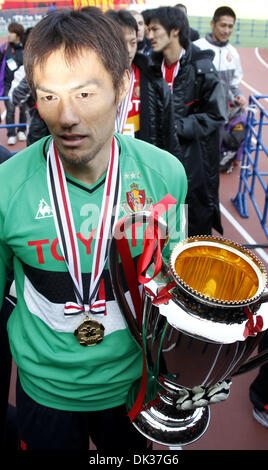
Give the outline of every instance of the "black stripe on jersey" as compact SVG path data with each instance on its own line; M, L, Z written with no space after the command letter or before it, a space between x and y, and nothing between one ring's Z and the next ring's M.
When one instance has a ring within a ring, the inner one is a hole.
M24 273L36 290L50 302L62 304L67 302L76 302L76 298L74 293L72 280L68 272L58 272L42 270L31 266L22 262L22 265ZM103 276L105 287L105 296L107 301L114 300L114 296L109 271L104 269ZM91 274L82 274L83 292L89 292L89 289ZM120 262L119 266L120 272L120 279L122 279L122 287L125 292L129 290L124 276L122 267ZM137 264L139 255L134 259L135 267Z

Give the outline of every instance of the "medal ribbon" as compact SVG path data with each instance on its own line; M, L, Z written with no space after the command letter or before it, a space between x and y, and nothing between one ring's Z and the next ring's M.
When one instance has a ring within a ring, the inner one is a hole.
M101 314L105 313L105 300L96 300L98 294L102 273L107 259L108 249L108 242L114 229L118 216L120 204L121 190L121 184L119 162L119 153L115 138L113 138L108 168L105 183L100 216L97 229L88 299L84 296L83 289L80 259L73 216L65 174L62 164L57 152L54 140L50 143L47 160L47 178L50 198L54 216L54 221L61 250L72 280L77 303L71 302L66 303L64 311L65 316L79 314L83 311Z
M172 92L173 88L175 78L177 75L180 65L179 60L173 70L171 84L171 90ZM165 63L165 60L163 59L161 67L163 77L166 81L166 73L167 67Z
M135 79L135 73L133 68L133 66L131 70L130 81L130 87L129 91L127 95L123 101L119 106L117 112L115 127L116 132L121 133L123 132L127 120L129 109L129 105L132 98L133 91Z
M185 51L183 48L179 58L179 59L176 64L176 65L173 70L171 84L171 91L173 91L174 81L179 71L180 65L180 60L185 53ZM164 79L166 80L166 76L167 66L165 62L165 59L162 60L161 68L162 74Z

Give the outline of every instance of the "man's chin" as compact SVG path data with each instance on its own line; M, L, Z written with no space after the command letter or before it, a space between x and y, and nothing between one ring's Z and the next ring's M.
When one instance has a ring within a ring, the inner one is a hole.
M75 149L70 153L59 151L59 155L62 161L67 164L71 166L79 166L84 165L90 162L94 157L93 157L87 153L85 154L82 153Z

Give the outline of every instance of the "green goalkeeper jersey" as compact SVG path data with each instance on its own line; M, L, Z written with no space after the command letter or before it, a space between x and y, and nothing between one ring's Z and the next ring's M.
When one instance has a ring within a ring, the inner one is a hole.
M8 332L12 354L17 367L22 386L27 394L38 403L53 408L74 411L87 411L105 409L124 404L130 386L142 373L142 352L131 335L114 297L108 267L104 269L102 277L106 302L106 314L99 320L105 326L105 335L102 342L92 347L81 347L73 332L83 320L83 315L64 316L64 303L75 301L73 285L59 246L48 189L46 171L46 157L51 137L46 137L11 158L0 166L0 300L2 304L7 274L14 269L17 303L8 321ZM120 152L121 194L120 218L139 210L150 210L157 207L169 226L170 240L166 249L166 255L182 236L180 215L187 189L187 181L183 167L175 157L164 151L136 139L115 134ZM105 182L105 174L90 187L66 174L67 183L73 214L80 256L83 286L88 289L95 242L94 235L97 227ZM138 228L130 243L132 257L136 261L142 250L142 240ZM166 207L165 198L169 194L174 202ZM128 286L125 294L129 298Z

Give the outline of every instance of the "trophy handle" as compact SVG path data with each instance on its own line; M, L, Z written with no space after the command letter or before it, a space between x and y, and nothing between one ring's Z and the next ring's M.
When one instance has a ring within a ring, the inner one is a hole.
M141 325L134 316L127 300L122 286L126 283L122 279L123 272L130 271L131 267L133 273L135 270L131 284L133 285L128 285L129 290L136 289L136 294L140 283L148 282L143 279L143 281L139 281L137 271L135 266L133 266L133 262L130 251L128 251L128 258L124 264L121 258L122 265L126 264L126 266L121 267L119 263L119 251L118 247L123 238L128 246L128 241L126 235L126 230L136 224L147 224L155 229L159 230L161 234L161 238L164 242L161 248L168 242L168 232L166 222L161 218L148 211L139 211L139 212L131 214L119 220L116 225L110 245L108 262L110 275L114 294L120 309L127 323L131 333L140 346L141 346L143 342ZM142 320L143 300L139 291L138 295L140 298L140 308L141 322ZM154 251L148 261L151 265L154 255ZM162 257L161 256L160 264L162 268L163 262Z
M246 373L254 369L263 365L268 362L268 350L267 348L250 359L242 365L240 367L232 376L242 375L240 374ZM266 288L261 296L260 301L261 304L266 303L268 302L268 289ZM260 335L264 333L266 332L266 329L263 333L259 333Z
M266 288L261 296L260 300L261 304L263 303L267 303L268 301L268 289Z

